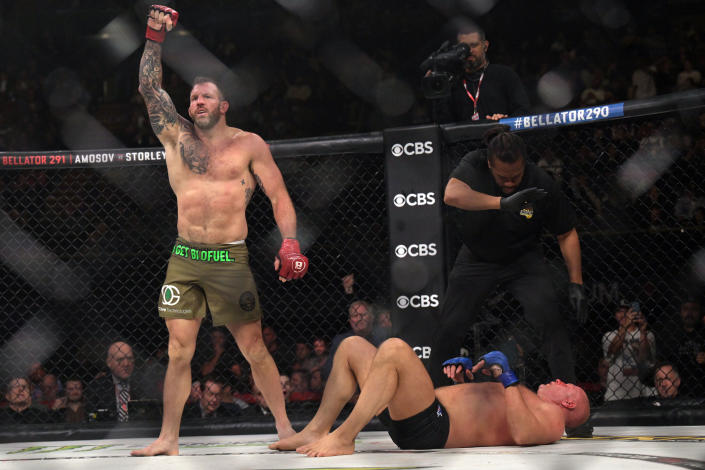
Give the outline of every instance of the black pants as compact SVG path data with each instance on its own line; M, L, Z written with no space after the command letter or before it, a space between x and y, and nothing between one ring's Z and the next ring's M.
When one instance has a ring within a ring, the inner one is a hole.
M541 350L548 363L552 377L571 383L576 383L573 356L568 332L559 311L557 297L542 255L539 251L529 252L507 265L476 261L467 247L462 246L450 274L444 300L441 307L439 323L434 336L429 364L429 372L436 387L448 384L448 379L443 375L441 365L443 361L458 356L464 338L476 319L477 313L488 295L499 285L508 290L519 302L529 323L540 336Z

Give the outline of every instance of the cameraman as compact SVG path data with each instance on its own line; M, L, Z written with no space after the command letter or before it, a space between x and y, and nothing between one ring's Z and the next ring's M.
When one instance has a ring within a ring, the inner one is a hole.
M468 25L459 30L457 34L457 41L468 46L469 50L458 74L452 77L449 93L437 93L437 97L426 95L431 100L433 121L440 123L457 122L471 120L477 121L481 119L496 120L509 116L526 115L529 111L529 98L517 74L507 66L489 63L486 53L489 45L483 30L476 26ZM434 71L430 68L426 73L426 78Z

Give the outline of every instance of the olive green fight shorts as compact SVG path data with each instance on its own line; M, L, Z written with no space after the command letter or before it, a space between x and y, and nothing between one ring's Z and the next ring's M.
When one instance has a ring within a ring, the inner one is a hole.
M249 258L247 248L244 242L233 244L203 244L188 242L181 238L177 238L170 257L165 280L161 289L158 306L159 316L165 318L196 319L205 317L207 306L210 311L214 326L250 323L261 319L261 311L255 283L248 262Z

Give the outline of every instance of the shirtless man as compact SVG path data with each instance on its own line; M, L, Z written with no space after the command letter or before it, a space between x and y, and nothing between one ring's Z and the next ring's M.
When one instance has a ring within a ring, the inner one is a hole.
M244 242L248 232L245 211L257 184L270 199L274 216L283 240L274 265L282 282L302 277L308 269L308 259L302 255L296 238L296 215L281 174L266 144L259 136L227 125L224 118L229 105L215 81L197 77L190 94L189 115L193 122L178 115L170 96L162 89L161 42L177 22L178 12L164 6L152 5L149 12L145 47L139 70L139 90L145 100L153 130L165 149L169 181L178 201L178 237L172 252L158 307L160 316L164 318L169 332L169 361L164 384L164 411L161 432L157 440L146 448L131 452L134 456L178 455L178 436L183 409L191 388L190 363L194 353L198 330L208 305L215 326L226 325L251 367L254 378L273 414L280 439L293 435L294 431L287 416L277 367L262 340L260 306L253 277L249 269L247 249Z
M354 452L354 440L361 429L377 414L385 425L393 441L402 449L458 448L463 447L549 444L561 438L566 426L573 427L585 422L590 414L587 396L579 387L558 381L539 386L538 394L519 384L504 355L497 351L486 354L474 367L468 358L456 358L443 363L446 374L457 381L465 374L469 377L484 368L501 382L464 383L435 389L424 366L408 344L397 338L386 340L378 349L361 337L350 337L342 342L334 358L334 364L318 411L312 420L301 432L270 445L271 449L292 450L314 457L350 454ZM361 392L358 401L348 418L333 433L328 432L342 408L360 385Z

